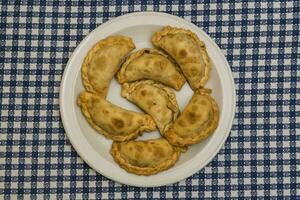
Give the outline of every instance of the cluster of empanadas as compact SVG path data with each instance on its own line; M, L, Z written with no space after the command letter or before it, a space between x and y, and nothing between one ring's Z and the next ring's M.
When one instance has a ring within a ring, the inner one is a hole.
M88 53L82 65L82 81L87 91L80 93L77 102L90 125L101 134L113 140L111 154L117 163L128 172L140 175L151 175L167 169L174 165L182 152L185 152L188 146L199 142L209 136L214 131L218 124L219 116L218 106L210 94L211 90L202 88L208 79L211 67L204 43L195 34L188 30L168 26L153 35L152 44L159 49L147 48L136 51L126 58L127 54L136 47L130 37L120 36L111 36L98 42ZM106 100L107 90L114 75L122 86L122 96L142 109L147 114L130 111L113 104ZM181 114L176 100L176 96L172 88L179 91L187 80L194 92L193 96ZM162 138L143 141L137 141L133 140L145 131L152 131L158 129L161 134Z

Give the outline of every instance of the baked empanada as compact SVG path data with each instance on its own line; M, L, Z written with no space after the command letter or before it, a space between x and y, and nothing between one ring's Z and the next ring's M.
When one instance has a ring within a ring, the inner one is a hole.
M165 133L164 135L172 145L183 147L189 145L195 144L208 137L216 128L218 124L219 118L219 111L218 106L212 97L210 96L211 90L202 88L195 92L193 96L181 114Z
M175 121L179 113L179 109L174 92L169 88L161 84L155 82L151 80L145 80L143 81L139 81L132 83L127 83L123 84L121 95L130 101L134 103L147 113L151 115L160 131L162 135L167 128Z
M83 113L87 120L94 129L105 136L115 141L124 141L136 138L139 135L143 133L143 131L152 131L157 129L155 123L150 115L135 112L124 109L112 104L101 97L95 94L87 92L81 92L76 103L80 106Z
M134 53L129 56L122 66L120 70L117 74L118 81L122 84L126 82L131 82L144 79L149 79L154 80L160 82L177 90L181 89L185 82L185 79L176 63L169 56L164 53L160 51L155 49L145 48Z
M190 85L193 90L195 90L203 86L207 81L209 77L211 66L208 55L206 51L205 44L201 41L199 39L196 34L195 34L189 30L173 27L168 26L153 35L152 40L153 45L167 52L171 56L172 56L179 65L183 73Z
M110 36L104 39L99 41L88 53L82 65L82 76L83 84L88 92L96 93L105 98L107 94L108 87L113 77L118 70L120 64L123 59L129 52L135 48L135 46L131 38L119 35L115 36Z
M151 175L167 169L173 166L180 156L180 152L177 148L172 146L166 139L161 138L159 139L154 139L143 141L116 142L112 143L111 154L116 162L123 168L130 173L134 173L140 175Z

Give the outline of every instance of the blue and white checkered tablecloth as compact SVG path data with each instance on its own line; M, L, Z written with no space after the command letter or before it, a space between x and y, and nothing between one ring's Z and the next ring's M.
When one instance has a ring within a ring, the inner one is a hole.
M106 1L2 1L0 7L1 11L0 36L0 150L0 199L57 199L90 199L151 198L155 199L174 198L221 198L234 199L249 198L300 199L300 72L299 1L242 2L216 1L207 2L197 1L136 1L127 1L116 0ZM222 49L228 60L232 69L237 91L237 110L232 130L223 148L208 166L187 179L173 185L155 188L138 188L118 184L100 175L86 165L71 146L66 136L61 122L59 110L59 87L64 68L72 51L89 32L108 20L126 13L136 11L157 11L171 13L194 23L210 35Z

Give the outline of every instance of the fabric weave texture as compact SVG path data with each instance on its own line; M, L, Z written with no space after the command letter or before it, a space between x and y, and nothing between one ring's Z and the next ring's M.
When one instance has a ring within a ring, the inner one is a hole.
M300 72L299 1L211 1L123 1L119 0L109 1L26 1L1 1L0 6L0 124L0 199L147 199L184 199L197 198L214 199L218 198L231 199L284 199L300 199ZM82 161L67 139L60 117L59 108L59 90L61 78L68 59L75 48L87 34L101 24L111 19L124 14L138 11L149 11L166 12L183 18L195 24L206 32L219 46L229 62L234 77L237 96L237 109L231 132L224 146L214 159L203 169L192 176L173 185L154 188L141 188L122 185L108 179L97 173Z

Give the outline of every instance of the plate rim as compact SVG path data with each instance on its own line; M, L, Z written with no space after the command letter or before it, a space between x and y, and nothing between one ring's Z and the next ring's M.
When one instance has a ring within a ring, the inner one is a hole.
M103 176L107 177L111 180L127 185L142 187L155 187L172 184L189 177L205 167L217 154L224 145L227 138L233 125L233 121L235 116L236 106L236 91L232 72L229 64L226 58L219 47L211 37L199 27L191 22L184 19L180 17L166 13L160 12L149 12L136 12L125 14L109 20L106 22L98 26L87 34L84 38L76 47L73 51L66 65L62 76L59 93L59 101L60 113L63 126L66 134L72 146L76 151L83 161L91 167L95 171ZM186 23L192 26L208 38L209 41L214 47L221 57L223 63L227 66L224 66L225 70L227 73L230 82L230 86L232 90L232 94L231 96L233 101L232 104L231 115L228 123L225 132L221 141L211 154L211 156L200 166L189 171L180 177L176 177L176 180L166 181L168 182L161 181L161 183L153 183L141 184L129 183L124 181L118 180L114 177L108 174L101 173L94 164L90 162L88 158L81 152L80 148L72 136L70 127L65 116L67 111L65 111L64 102L63 96L65 92L67 81L66 83L67 76L69 72L72 68L70 66L71 61L74 59L74 55L80 50L83 45L94 32L99 29L126 18L141 15L146 15L150 16L154 15L158 15L162 17L172 18L178 21L178 23Z

